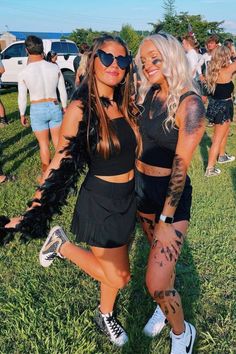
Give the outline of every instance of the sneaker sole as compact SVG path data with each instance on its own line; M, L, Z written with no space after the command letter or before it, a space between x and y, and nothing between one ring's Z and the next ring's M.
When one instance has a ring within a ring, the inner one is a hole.
M166 325L168 323L164 323L161 327L158 332L152 333L151 333L146 330L145 329L144 327L143 332L147 337L152 338L153 338L159 335L163 329Z
M235 161L235 159L230 160L224 161L220 162L222 161L217 161L217 163L222 164L229 163Z
M63 229L59 226L54 226L50 231L40 251L39 255L39 259L40 265L44 267L45 268L49 267L52 264L53 260L47 261L45 264L44 258L43 251L42 251L48 242L54 232L58 229Z

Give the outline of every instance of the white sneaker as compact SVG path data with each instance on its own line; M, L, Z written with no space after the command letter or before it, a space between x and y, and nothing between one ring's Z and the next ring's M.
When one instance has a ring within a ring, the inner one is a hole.
M159 305L158 304L152 316L148 321L143 330L144 334L150 337L154 337L159 334L164 327L167 323L168 322Z
M195 327L191 324L185 321L185 331L183 334L179 335L175 335L172 331L171 329L170 334L170 336L172 340L171 353L169 354L191 354L193 348L194 342L196 335L196 331Z
M40 252L39 257L40 264L44 267L49 267L53 261L54 261L55 257L64 258L64 257L60 255L59 250L62 244L69 240L66 235L62 228L59 226L55 226L50 230L49 234L42 247Z
M128 338L127 334L124 329L118 322L114 316L112 312L106 314L102 314L98 308L95 313L94 321L102 332L108 337L111 342L119 347L121 347L128 342Z

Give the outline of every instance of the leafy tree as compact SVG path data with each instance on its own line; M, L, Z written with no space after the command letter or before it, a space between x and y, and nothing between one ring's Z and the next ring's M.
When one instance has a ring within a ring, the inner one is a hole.
M131 25L127 24L125 25L123 25L120 33L120 37L126 42L133 55L135 55L138 49L140 42L142 38L133 28Z
M164 0L163 2L163 6L162 6L165 12L165 17L169 16L174 17L176 13L175 6L175 0Z
M189 15L188 12L182 12L173 16L168 15L164 17L163 21L158 20L156 24L151 24L153 27L153 32L156 32L161 29L166 32L170 33L176 37L181 37L188 33L189 24L191 24L194 33L198 41L203 45L208 36L213 33L219 35L220 39L223 40L230 35L225 33L222 27L223 21L220 22L214 21L209 22L200 15Z

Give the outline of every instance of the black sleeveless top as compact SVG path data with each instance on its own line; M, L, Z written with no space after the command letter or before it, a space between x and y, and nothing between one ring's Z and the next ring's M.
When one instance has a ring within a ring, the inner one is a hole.
M212 97L215 99L227 99L231 98L231 96L234 90L234 85L232 81L231 81L227 83L217 83L215 89L214 94L212 94Z
M178 127L176 126L172 127L170 126L168 131L165 127L165 122L168 113L166 108L162 113L158 114L158 111L155 110L155 101L153 100L153 96L155 92L155 88L152 87L148 92L143 103L144 111L141 116L139 121L143 144L143 152L140 160L145 163L149 165L166 168L172 168L173 161L175 154L176 147L178 139ZM191 95L198 95L192 91L188 91L180 97L179 104L187 97ZM152 110L152 118L149 117Z
M131 127L124 117L120 117L111 120L112 127L120 143L120 148L117 152L114 147L111 147L111 151L109 156L106 160L97 150L90 155L89 171L91 175L110 176L117 175L121 174L126 173L134 168L135 160L136 157L135 152L137 144L135 135Z

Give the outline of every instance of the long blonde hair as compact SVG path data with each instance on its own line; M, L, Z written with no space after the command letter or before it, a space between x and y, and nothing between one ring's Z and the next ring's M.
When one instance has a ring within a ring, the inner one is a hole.
M155 46L162 56L163 62L162 72L166 79L169 87L169 93L167 99L168 118L165 121L165 126L168 130L169 125L174 126L175 120L175 114L178 108L180 97L184 89L193 91L197 93L197 89L194 87L191 70L187 61L186 55L179 41L171 35L166 33L159 33L146 37L141 43L137 55L137 65L141 81L139 92L140 101L143 102L148 91L152 86L143 73L141 59L140 57L142 45L147 41L151 41Z
M208 90L210 93L214 93L216 87L216 83L220 73L221 69L227 67L230 63L230 59L231 53L229 48L225 46L218 46L213 53L212 58L209 64L208 65L206 79Z

